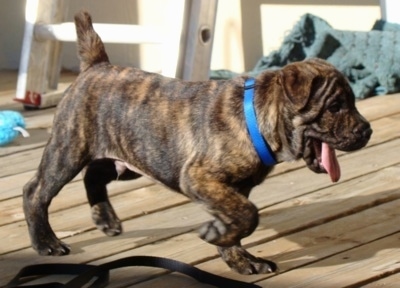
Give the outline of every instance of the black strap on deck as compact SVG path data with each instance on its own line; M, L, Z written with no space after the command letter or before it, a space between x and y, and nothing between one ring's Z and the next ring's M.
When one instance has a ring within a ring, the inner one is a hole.
M182 262L166 258L147 256L133 256L119 259L99 265L83 264L57 264L59 263L33 265L24 267L4 288L15 288L19 287L28 288L32 287L39 288L78 288L82 287L93 288L101 288L106 287L109 281L109 272L114 269L131 266L142 266L163 268L175 272L179 272L195 279L200 282L218 287L241 288L262 288L258 285L235 280L216 275L202 270ZM32 277L45 276L49 275L75 275L77 276L65 284L56 282L33 285L21 285L32 280Z

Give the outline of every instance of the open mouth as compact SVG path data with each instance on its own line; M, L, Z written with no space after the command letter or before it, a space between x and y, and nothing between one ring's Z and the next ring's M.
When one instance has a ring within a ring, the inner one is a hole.
M336 155L335 150L326 143L315 139L311 139L314 156L315 157L312 162L313 170L317 172L327 173L330 177L333 182L337 182L340 178L341 174L340 167Z

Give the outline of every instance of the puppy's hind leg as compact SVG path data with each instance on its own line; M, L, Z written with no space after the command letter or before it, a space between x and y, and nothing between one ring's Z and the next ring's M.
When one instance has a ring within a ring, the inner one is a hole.
M53 137L46 147L42 157L41 162L35 175L23 188L23 208L33 248L41 255L63 255L68 254L70 250L68 246L57 238L49 223L48 214L48 208L52 200L64 186L76 176L85 165L85 159L81 158L81 154L76 150L70 149L68 144L60 145L60 142Z
M107 184L114 180L130 180L142 176L127 169L122 170L118 169L117 161L112 159L104 158L92 161L84 170L84 182L89 203L91 207L92 218L97 228L109 236L114 236L122 233L122 225L109 200L107 189Z

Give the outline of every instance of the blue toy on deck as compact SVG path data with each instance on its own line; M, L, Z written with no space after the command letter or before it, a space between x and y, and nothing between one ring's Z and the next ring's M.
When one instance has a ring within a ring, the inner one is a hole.
M20 113L13 111L0 111L0 146L6 145L14 140L20 132L24 137L29 137L29 133L25 129L26 125L23 117Z

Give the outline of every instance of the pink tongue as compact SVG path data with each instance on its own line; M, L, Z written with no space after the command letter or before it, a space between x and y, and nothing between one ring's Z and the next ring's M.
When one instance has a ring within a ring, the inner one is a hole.
M337 182L340 178L340 167L337 159L335 154L335 150L331 148L328 144L324 143L322 143L321 161L323 166L330 176L332 181L333 182Z

